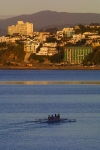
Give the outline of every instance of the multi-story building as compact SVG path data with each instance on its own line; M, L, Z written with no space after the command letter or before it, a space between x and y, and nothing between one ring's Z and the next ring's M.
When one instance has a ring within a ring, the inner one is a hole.
M63 35L66 39L66 37L71 37L75 34L75 30L72 28L65 28L61 31L63 31Z
M48 55L51 56L57 53L58 53L57 48L55 47L49 47L48 50Z
M39 47L40 43L38 42L32 41L34 42L25 42L24 45L24 51L27 52L36 53L37 48Z
M96 39L92 41L92 46L95 47L100 46L100 36L99 39Z
M50 33L48 32L39 32L39 35L35 38L38 40L42 43L46 41L46 39L50 37Z
M93 51L91 46L76 46L72 47L73 46L69 47L64 47L64 61L65 61L71 64L81 64L84 59L87 55Z
M18 20L17 25L8 26L8 34L12 35L12 34L16 33L20 33L22 35L28 35L32 34L33 30L33 24L28 22L24 23L23 21L19 21Z
M51 56L57 53L58 52L57 49L57 43L44 43L42 47L41 46L40 51L35 55L46 55Z
M47 57L48 53L48 47L41 47L39 52L35 54L38 55L46 55Z

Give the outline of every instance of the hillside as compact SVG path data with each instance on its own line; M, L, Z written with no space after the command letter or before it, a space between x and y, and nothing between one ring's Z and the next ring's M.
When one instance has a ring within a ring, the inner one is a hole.
M44 29L49 27L51 26L55 26L59 28L60 26L60 28L65 26L69 26L73 25L71 26L78 24L85 24L96 23L100 23L100 14L90 13L74 13L62 12L58 12L52 11L46 10L48 11L43 11L32 14L27 15L26 13L26 15L22 15L9 18L5 19L0 19L0 29L4 29L7 30L7 27L13 24L14 25L16 24L18 20L23 20L25 22L30 22L34 24L34 28L35 30L39 30L44 28Z

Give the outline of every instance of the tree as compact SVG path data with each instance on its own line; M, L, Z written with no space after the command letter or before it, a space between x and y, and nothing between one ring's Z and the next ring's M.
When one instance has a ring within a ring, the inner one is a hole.
M10 63L7 63L12 61L19 62L23 62L25 54L24 49L24 44L22 43L17 44L17 45L10 43L6 45L6 49L2 50L0 50L0 62L4 65L8 65L9 64L10 66Z
M84 59L83 61L83 65L93 65L91 64L99 65L100 63L100 47L96 47L93 51L94 52L89 53Z
M93 62L94 52L89 53L86 57L85 57L83 61L83 65L89 65L89 66L93 64Z
M100 50L96 51L96 53L94 55L93 61L95 65L96 63L97 65L100 64Z
M63 61L64 55L64 50L62 50L64 49L60 50L60 52L54 55L49 57L49 60L54 63L59 63Z
M50 34L57 34L55 33L59 30L55 27L51 27L53 28L46 29L45 32L50 32Z
M47 44L48 43L52 43L57 42L56 38L52 37L50 37L46 39Z
M32 62L36 61L40 63L43 63L45 60L46 56L40 56L35 54L31 54L29 58L29 61L34 61Z

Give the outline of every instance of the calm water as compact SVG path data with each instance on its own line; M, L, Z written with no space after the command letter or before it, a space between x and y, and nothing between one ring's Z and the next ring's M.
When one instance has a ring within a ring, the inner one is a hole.
M98 84L100 81L100 71L71 71L73 70L65 71L32 71L6 70L2 71L1 69L0 74L0 150L99 150L100 148L100 84ZM72 123L63 123L49 124L36 122L37 119L41 118L45 119L50 114L54 114L59 112L62 118L69 118L78 120ZM71 81L71 83L64 84L63 85L64 81ZM34 81L40 81L37 85ZM80 81L83 82L83 84L80 84ZM55 84L52 83L54 80ZM90 81L90 84L87 82Z

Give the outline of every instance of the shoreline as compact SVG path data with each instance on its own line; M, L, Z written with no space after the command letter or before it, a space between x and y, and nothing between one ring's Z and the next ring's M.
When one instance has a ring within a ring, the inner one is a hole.
M44 66L40 65L42 66L31 66L33 67L25 66L8 66L10 67L4 66L6 67L2 66L2 68L0 65L0 70L100 70L100 66Z

